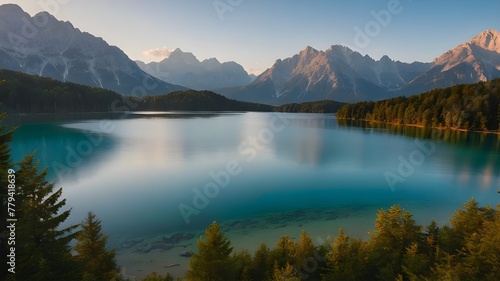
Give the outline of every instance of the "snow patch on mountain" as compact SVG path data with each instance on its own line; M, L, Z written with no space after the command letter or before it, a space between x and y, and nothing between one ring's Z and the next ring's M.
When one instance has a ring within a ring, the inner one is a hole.
M37 75L50 77L65 82L71 82L110 89L129 96L137 86L142 87L145 79L156 85L155 89L146 92L146 94L161 94L185 88L169 84L152 77L144 72L118 48L107 44L103 39L81 31L68 22L60 21L47 12L40 12L32 17L18 6L13 4L0 5L0 68L8 69Z

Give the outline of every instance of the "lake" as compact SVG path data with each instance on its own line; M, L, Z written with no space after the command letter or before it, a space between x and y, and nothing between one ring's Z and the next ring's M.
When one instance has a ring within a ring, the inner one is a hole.
M219 222L237 250L247 248L254 251L262 241L273 247L281 235L299 236L302 229L308 230L316 244L337 233L342 226L348 235L367 238L367 232L373 230L377 210L398 204L412 212L418 223L427 224L434 218L442 226L462 203L474 197L483 205L497 205L500 198L500 141L497 135L435 131L417 128L407 128L338 122L334 115L320 114L255 113L168 113L156 112L80 116L69 121L59 121L46 116L10 121L21 125L15 133L12 150L14 160L20 160L22 155L37 149L37 157L48 170L50 180L63 187L63 196L72 212L67 224L79 223L88 211L93 211L103 223L103 231L110 235L109 244L117 249L118 261L128 276L142 276L153 270L181 275L187 264L187 258L178 256L182 251L196 250L196 240L214 219Z

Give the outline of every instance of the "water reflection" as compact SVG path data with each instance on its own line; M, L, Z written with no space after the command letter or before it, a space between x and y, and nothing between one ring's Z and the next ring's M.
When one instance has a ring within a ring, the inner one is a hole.
M211 118L219 116L222 114L226 115L231 114L242 114L240 113L228 113L206 112L185 112L180 111L176 112L110 112L104 113L100 112L92 113L62 113L24 114L9 114L4 121L9 126L16 126L37 123L52 123L57 122L64 123L72 121L105 120L117 120L143 118L162 118L177 119L200 118Z
M388 134L399 135L413 138L428 139L438 142L443 142L455 145L460 145L470 147L474 147L500 152L500 135L494 134L460 131L447 129L443 130L410 126L361 121L345 120L337 120L339 127L346 129L352 129L359 128L366 132L382 132Z
M149 114L129 114L128 120L110 116L113 131L105 134L102 144L75 169L79 175L79 181L61 181L65 198L73 209L70 223L79 223L89 210L97 212L105 227L105 232L116 236L125 235L170 233L187 229L203 229L211 221L243 218L266 212L313 208L335 209L341 206L374 206L378 208L394 204L421 203L415 213L446 218L462 202L475 195L480 202L490 203L500 180L499 138L479 134L465 135L461 132L443 133L444 142L435 142L436 150L392 193L384 177L384 171L397 169L399 156L406 157L418 147L414 140L434 141L432 131L408 127L389 127L343 124L330 115L312 114L280 114L279 118L287 120L283 129L273 132L272 139L256 151L255 158L251 159L239 149L242 143L270 128L270 122L279 115L271 113L224 114L154 113ZM14 154L19 156L38 147L43 166L55 161L65 162L66 158L65 147L75 147L86 138L84 132L98 132L100 119L83 120L24 125L19 128L12 145ZM186 225L178 209L179 203L193 205L194 189L200 190L214 179L209 175L224 170L228 161L235 160L241 165L242 173L230 179L230 183L196 215L192 216L190 225Z
M56 124L31 124L21 126L15 131L11 145L11 153L13 161L18 162L27 154L37 150L35 158L40 160L41 168L48 167L48 180L53 181L58 180L60 176L66 179L76 179L78 171L86 170L93 163L98 163L111 154L117 143L117 139L107 135L102 135L98 146L92 145L90 150L85 151L85 155L81 155L78 151L84 141L86 145L91 143L85 134L79 130L69 128L65 128Z
M458 131L454 130L443 130L388 124L346 120L338 120L339 127L347 131L359 130L376 134L386 134L397 135L411 139L421 139L429 142L436 146L436 154L432 155L443 169L445 166L451 175L456 175L457 183L461 186L475 186L487 189L495 186L496 177L500 174L500 135L483 133Z

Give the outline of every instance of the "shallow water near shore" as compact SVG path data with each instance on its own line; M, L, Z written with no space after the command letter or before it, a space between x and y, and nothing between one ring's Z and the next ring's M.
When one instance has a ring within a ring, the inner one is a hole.
M188 259L179 255L184 252L196 250L196 241L212 221L217 220L237 251L248 248L252 253L262 241L272 248L282 234L298 238L302 229L306 229L317 244L337 234L340 227L354 237L366 238L374 226L377 210L398 204L412 212L419 223L428 224L433 218L440 224L446 223L455 209L473 196L483 205L498 204L500 197L496 192L500 187L500 142L497 137L472 133L455 137L459 142L431 139L425 129L415 128L415 134L400 133L377 127L339 125L334 116L321 114L251 113L168 113L136 114L101 116L86 116L68 121L54 119L19 123L12 145L13 159L18 160L25 154L38 148L37 157L48 170L49 178L63 188L63 195L72 213L66 224L79 223L88 211L93 211L102 221L104 232L109 234L109 244L117 249L117 259L127 275L139 277L153 271L183 275Z

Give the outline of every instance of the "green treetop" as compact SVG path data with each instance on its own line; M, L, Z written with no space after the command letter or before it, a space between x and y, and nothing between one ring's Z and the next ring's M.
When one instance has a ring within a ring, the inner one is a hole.
M17 265L17 272L13 277L17 280L73 280L76 269L70 251L69 243L75 236L76 225L60 229L60 225L70 216L70 210L61 211L67 200L61 199L62 187L54 191L54 184L45 181L47 169L39 172L39 162L34 163L34 153L27 156L18 164L20 167L16 174L16 185L17 191L16 198L17 218L16 247L18 260Z
M213 222L205 231L205 239L201 238L198 241L198 254L194 253L189 262L189 269L186 273L186 280L195 281L203 281L207 280L216 281L224 281L233 280L234 276L234 273L231 256L232 249L230 242L227 237L225 237L217 222Z
M119 270L116 263L115 256L115 249L107 250L106 246L108 235L103 235L101 231L101 221L97 219L94 213L89 212L81 225L81 230L77 237L77 242L74 248L77 253L76 259L82 262L84 267L84 280L92 280L101 281L110 280L119 274Z

